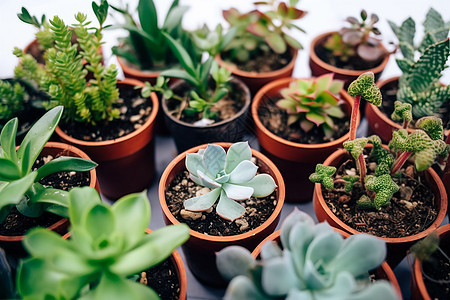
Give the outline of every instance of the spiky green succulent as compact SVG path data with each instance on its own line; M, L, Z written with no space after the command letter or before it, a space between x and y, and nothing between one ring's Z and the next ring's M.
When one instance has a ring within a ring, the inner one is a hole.
M289 87L281 90L281 94L283 98L276 103L278 107L286 110L289 115L288 120L288 126L298 122L300 126L306 133L315 127L321 127L325 135L329 137L333 132L334 122L332 118L343 118L345 115L339 105L339 93L343 86L343 82L339 80L333 80L333 74L327 74L313 79L299 79L292 82Z
M236 201L245 200L251 197L264 197L270 195L276 187L274 179L268 174L256 174L258 168L251 160L252 156L251 149L247 142L239 142L230 146L227 152L220 146L213 144L209 144L206 149L201 149L196 153L188 153L186 156L186 167L189 172L190 178L196 183L202 186L209 187L211 191L201 196L190 198L184 201L184 206L186 210L193 211L205 211L214 205L219 198L216 208L217 214L223 218L232 221L242 216L246 212L245 208Z
M381 280L371 283L367 272L374 269L382 263L386 254L385 242L373 236L366 234L356 234L345 239L330 226L326 223L315 224L311 217L303 212L296 209L283 221L280 234L281 246L274 241L269 241L262 246L260 260L255 260L247 249L237 246L230 246L220 251L217 256L217 266L223 277L231 280L226 291L225 299L235 300L240 299L309 299L381 299L390 300L398 297L394 289L388 282Z

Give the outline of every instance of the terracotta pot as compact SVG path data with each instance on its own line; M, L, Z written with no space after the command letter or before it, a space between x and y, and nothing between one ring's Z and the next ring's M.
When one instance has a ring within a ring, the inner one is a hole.
M411 283L412 297L413 300L432 300L427 290L424 280L422 272L422 263L419 259L415 259L414 266ZM449 247L450 243L450 224L437 228L437 233L440 238L440 247L446 247L447 253L448 254Z
M377 279L383 279L389 281L396 291L399 297L398 300L402 300L402 296L400 287L393 271L387 262L383 262L374 272ZM255 259L259 257L263 244L270 241L274 241L278 243L280 242L280 230L278 230L267 237L253 250L252 255ZM351 235L346 232L341 230L333 227L333 229L340 233L345 239Z
M256 135L262 152L266 155L276 164L284 178L287 189L286 202L299 203L310 201L312 197L314 185L308 178L310 174L314 172L316 164L322 162L327 156L340 147L342 147L342 143L349 138L349 133L334 141L320 144L303 144L289 141L282 138L269 131L262 123L258 114L259 108L267 103L271 99L277 98L280 94L280 90L289 86L291 82L297 80L296 78L283 78L268 84L261 88L254 98L251 109L252 116L255 124ZM349 117L353 103L353 98L349 96L347 92L341 90L340 95L341 99L345 101L343 107ZM359 124L359 115L356 123Z
M90 160L90 157L85 153L79 149L71 145L66 144L57 142L47 142L42 151L40 157L50 155L54 156L61 155L75 157L79 157ZM21 243L24 237L23 235L19 236L8 236L0 235L0 248L3 248L7 252L20 255L25 253L24 249ZM58 221L47 228L60 234L66 233L69 226L69 221L67 218L63 218ZM90 182L89 186L95 188L100 194L99 184L97 180L96 169L93 169L89 172L90 176Z
M334 78L343 80L345 83L345 87L349 87L347 86L360 75L366 72L371 71L375 74L375 80L379 80L378 79L389 61L389 57L388 53L379 65L371 69L361 70L352 70L339 68L329 64L320 59L317 55L317 50L330 36L337 32L328 32L322 34L318 36L313 39L310 46L309 59L309 65L313 76L317 76L329 73L333 73L335 74ZM380 46L386 51L384 52L389 53L388 52L383 45Z
M87 153L98 165L97 170L103 195L114 200L131 193L141 191L149 186L153 180L155 175L154 148L154 125L159 106L157 97L153 92L150 98L152 102L152 111L147 121L138 129L131 133L117 139L98 142L78 140L68 135L58 126L55 131L62 140L70 144L73 144ZM132 79L125 79L118 82L118 87L143 86L143 83Z
M213 236L190 230L190 238L182 247L187 263L192 273L202 282L209 285L219 287L225 287L226 283L222 278L217 269L215 261L215 253L228 246L233 245L239 245L251 250L267 236L274 231L278 223L285 196L285 188L283 179L276 166L265 156L259 152L252 149L252 155L258 159L259 163L259 171L270 174L274 179L278 187L276 190L277 200L277 204L273 213L263 224L256 228L245 233L232 236ZM165 192L177 174L186 169L185 164L186 153L196 153L199 149L206 148L207 145L200 145L178 155L166 168L161 177L158 192L164 220L167 225L180 223L172 214L167 205L165 197ZM231 143L216 143L227 149L230 147Z
M289 48L292 58L290 62L284 67L280 69L269 72L252 72L244 71L239 69L234 66L228 64L218 55L216 56L216 60L220 66L225 68L232 72L234 78L238 78L244 82L249 88L253 96L261 87L262 87L266 84L278 79L292 76L298 55L298 50L293 48Z
M172 253L169 258L175 267L177 271L177 275L180 287L180 290L178 300L184 300L186 299L187 291L187 279L185 267L181 257L178 251L175 249ZM66 233L63 237L64 239L68 239L71 235L69 231L69 233ZM152 231L153 230L147 228L145 233L151 233Z
M448 204L447 194L444 186L440 178L432 168L428 168L425 172L425 177L428 185L432 190L435 196L436 204L439 211L436 220L427 228L421 232L410 236L395 238L380 238L386 241L388 251L386 260L393 269L406 255L407 250L417 241L427 236L441 224L445 217ZM360 232L341 221L330 209L327 205L322 194L321 184L316 183L314 192L313 205L316 217L321 222L326 220L331 226L338 228L352 234L360 233ZM333 153L322 163L327 166L338 166L348 159L350 159L350 156L345 149L339 149Z
M447 192L447 194L450 194L450 155L447 159L446 165L444 170L443 173L442 180L446 188ZM449 144L450 144L450 132L447 136L446 143Z
M180 120L174 117L169 111L167 104L167 100L163 97L162 102L162 108L166 124L170 131L174 139L178 153L180 153L195 146L202 144L214 142L234 142L241 141L246 131L246 121L251 100L249 91L246 85L238 79L234 78L231 81L235 86L242 90L245 98L244 101L244 105L239 112L232 117L232 118L220 121L207 126L200 127ZM187 84L184 80L180 80L171 85L171 89L175 91L180 90Z

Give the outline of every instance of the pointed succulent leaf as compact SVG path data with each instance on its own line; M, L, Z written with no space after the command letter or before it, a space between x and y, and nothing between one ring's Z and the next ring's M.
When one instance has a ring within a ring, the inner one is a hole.
M244 161L242 161L235 169L230 173L229 182L232 183L240 184L245 183L249 181L255 177L258 167L252 162L248 160Z
M395 101L394 104L394 111L391 116L392 120L397 121L405 120L409 122L413 120L412 113L412 108L411 104L407 103L403 103L400 101Z
M88 212L92 207L98 203L101 203L101 199L99 194L94 188L90 187L77 187L72 189L69 193L69 210L71 225L74 228L81 227Z
M445 27L445 23L440 13L433 8L430 8L426 15L426 17L423 23L425 32L431 32L435 30L440 28ZM445 36L443 39L447 38Z
M376 193L375 197L373 202L376 209L380 209L383 206L389 205L392 197L394 193L398 191L399 189L398 185L394 182L389 174L384 174L378 177L371 175L365 176L365 183L367 189Z
M235 201L229 198L223 189L221 192L219 201L216 208L216 211L218 215L227 220L232 221L239 218L243 216L245 212L246 211L244 207Z
M37 174L36 172L32 172L26 176L19 179L6 184L0 188L0 209L5 207L9 205L18 204L24 196L26 191L31 187Z
M245 275L249 274L249 270L253 268L256 264L255 260L251 254L246 248L239 246L234 245L225 248L219 251L216 255L216 263L221 274L226 280L230 280L237 276L241 275Z
M98 165L94 162L86 159L75 157L61 156L57 158L50 161L46 163L41 167L37 170L38 174L36 180L37 181L47 176L56 172L67 171L83 172L88 171L96 167Z
M14 162L18 161L17 160L16 149L16 136L18 125L18 120L19 119L15 118L10 120L4 125L2 130L0 134L0 146L3 151L1 157L7 158Z
M423 171L432 165L435 161L438 156L443 156L444 158L448 156L449 150L449 146L444 141L440 140L432 140L427 143L427 148L416 152L415 155L415 165L418 172Z
M253 192L252 196L257 197L265 197L269 195L274 191L277 186L273 178L268 174L258 174L253 178L249 181L244 184L247 187L253 188Z
M416 127L421 129L425 131L433 140L443 140L444 136L443 129L442 119L432 116L428 116L430 117L424 117L419 119L416 123Z
M365 138L357 138L353 140L349 140L343 143L344 148L349 152L356 161L362 152L363 153L364 148L367 144L369 139Z
M205 167L203 163L202 155L199 153L187 153L186 155L186 159L185 164L188 171L195 176L197 176L197 170L199 170L206 174L208 174Z
M392 138L388 145L391 150L393 151L397 151L410 152L414 151L410 143L407 142L407 140L409 135L407 130L405 129L399 129L401 130L394 131L392 134Z
M362 195L358 201L357 200L357 205L363 209L372 209L374 208L374 204L372 200L366 195Z
M0 158L0 181L11 181L19 179L23 176L22 175L20 171L18 166L11 160L7 158Z
M314 291L314 295L316 299L348 299L349 297L356 288L357 285L354 277L348 272L339 272L337 275L333 285L325 289Z
M396 58L396 62L398 66L402 72L403 73L409 73L410 71L410 70L414 64L414 62L407 59L402 59Z
M334 182L331 176L336 172L336 168L332 166L326 166L322 164L317 164L316 166L315 173L314 173L309 176L309 180L313 182L314 183L321 183L325 187L331 190L334 186Z
M251 149L247 142L239 142L232 145L231 145L227 152L226 156L225 171L229 175L242 161L251 159L252 155Z
M204 211L210 208L217 200L220 194L221 190L220 188L217 188L206 194L196 197L190 198L184 201L184 205L185 209L192 211Z
M319 265L325 265L332 261L340 250L343 244L343 240L344 240L340 234L334 231L332 231L319 235L317 235L313 241L309 244L308 249L306 253L306 260L312 262L316 267Z
M276 52L277 53L282 54L286 52L287 47L286 43L280 34L273 32L270 33L265 35L265 40L272 50Z
M234 200L244 200L249 199L252 195L254 191L255 190L251 187L241 185L226 183L222 185L222 188L225 192L228 197Z
M359 95L363 97L367 101L377 106L381 105L382 98L381 93L379 89L376 85L374 81L374 76L373 72L366 72L358 77L356 80L351 83L348 89L348 92L351 96L355 96Z
M405 60L412 62L414 61L415 50L412 44L401 42L399 43L399 47L402 53Z
M92 240L96 240L103 236L107 236L111 234L115 229L115 219L113 213L109 207L101 204L97 204L88 211L90 212L87 213L84 225L85 228L90 235Z

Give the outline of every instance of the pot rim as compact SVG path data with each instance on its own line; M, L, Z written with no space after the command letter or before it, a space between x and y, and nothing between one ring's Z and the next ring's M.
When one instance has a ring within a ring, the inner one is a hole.
M64 143L58 142L47 142L43 148L58 148L62 151L67 150L78 156L73 157L78 157L86 159L91 160L89 156L84 152L80 149L72 145ZM98 182L95 168L89 171L90 175L90 182L89 186L96 189L100 194L99 186ZM23 240L26 235L12 236L8 236L0 235L0 240L6 242L19 242ZM45 228L53 231L55 229L69 224L69 219L63 218Z
M216 55L215 59L221 67L224 67L230 71L237 76L249 78L268 79L274 77L278 77L286 72L291 69L294 69L298 55L299 49L294 49L296 48L289 47L289 51L291 52L292 57L289 63L285 66L279 69L267 72L250 72L241 70L228 64L221 58L220 54Z
M437 228L445 218L448 204L447 194L444 186L441 180L435 171L430 167L423 172L427 172L436 183L437 188L441 197L439 210L436 219L429 227L422 231L413 235L403 237L391 238L377 237L384 240L388 243L403 243L418 240L428 235ZM346 231L352 234L362 233L342 222L329 208L322 195L321 187L321 183L315 183L314 192L314 201L316 201L328 216L337 224ZM323 163L327 167L330 163L330 162L348 153L345 149L338 149L329 156Z
M125 142L139 135L150 126L154 123L159 107L159 102L156 94L153 91L150 96L152 103L152 110L147 120L141 127L134 131L124 136L120 137L116 139L103 141L86 141L77 139L70 136L66 133L58 126L55 131L61 138L71 143L82 146L87 147L103 146L107 146L120 143ZM118 84L122 84L143 87L144 83L138 80L129 78L125 78L117 81Z
M311 60L322 68L329 70L333 73L346 75L349 76L353 76L357 77L363 73L370 71L374 73L380 73L386 66L388 62L390 57L389 53L382 43L380 43L381 46L387 53L379 65L375 67L370 69L360 70L350 70L336 67L325 62L320 59L317 55L315 51L316 44L317 46L321 40L338 32L336 31L332 31L330 32L326 32L319 35L315 37L312 41L310 45L309 55Z
M419 293L423 300L431 300L431 298L428 292L425 284L424 281L422 273L422 263L417 257L414 261L414 266L413 273L412 275ZM436 229L438 235L440 236L445 233L447 233L450 238L450 224L446 224Z
M190 236L198 239L218 243L226 243L243 240L257 235L264 230L277 219L280 214L285 198L285 185L281 174L275 164L264 155L258 151L251 149L253 156L262 161L267 165L269 169L273 171L275 180L278 186L277 204L273 212L265 222L256 228L247 232L230 236L215 236L204 234L194 230L190 229ZM174 167L184 162L187 153L195 153L200 149L205 148L209 144L204 144L192 148L180 154L173 159L166 168L161 176L158 188L158 194L162 211L163 213L172 224L180 224L180 223L169 210L165 197L165 188L168 184L167 179L170 173ZM219 143L209 143L228 148L234 143L227 143L221 142Z
M231 82L233 82L243 89L245 97L245 101L243 107L232 117L212 124L207 126L196 126L191 123L185 122L174 117L169 112L167 105L167 100L163 95L161 105L164 115L169 118L173 122L186 127L191 128L213 128L221 126L224 124L229 123L237 119L247 112L250 106L251 102L251 98L249 89L246 84L245 84L239 79L235 77L232 77ZM181 79L173 83L170 87L172 90L176 88L180 85L187 82Z
M116 54L116 58L118 63L122 70L125 75L130 74L128 75L132 76L131 78L127 77L124 77L131 79L137 77L146 77L149 79L158 77L162 71L144 70L140 70L142 69L135 68L124 58L117 55Z
M283 86L291 82L301 79L308 79L314 77L304 78L297 78L290 77L278 79L265 85L260 89L254 97L251 108L251 113L256 127L267 136L279 143L286 145L290 147L302 149L317 149L322 148L337 147L349 138L349 132L348 132L339 138L333 141L319 144L308 144L300 143L289 141L278 136L273 133L264 126L261 121L258 114L258 110L261 105L261 103L266 96L267 92L278 89L278 90L282 90ZM354 101L352 97L343 89L339 93L342 100L346 101L353 108ZM357 126L360 123L361 113L358 113L357 120ZM347 116L350 118L350 115Z

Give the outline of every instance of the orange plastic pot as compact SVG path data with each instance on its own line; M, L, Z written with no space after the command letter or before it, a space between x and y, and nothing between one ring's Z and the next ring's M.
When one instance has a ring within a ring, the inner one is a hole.
M396 291L399 297L398 300L402 300L402 296L400 287L393 271L389 265L384 261L374 272L377 279L383 279L389 281ZM252 255L256 260L259 256L263 245L267 242L274 241L278 243L280 242L280 230L276 231L267 237L253 250ZM340 233L345 239L351 235L346 232L341 230L333 227L333 229Z
M71 145L66 144L57 142L47 142L42 151L41 152L40 157L46 156L50 155L54 157L63 155L64 156L78 157L90 160L90 157L85 153L79 149ZM24 250L21 242L24 237L23 235L19 236L8 236L0 235L0 247L4 249L8 252L16 254L23 254ZM69 221L67 218L63 218L46 228L61 234L66 233L69 226ZM92 169L89 173L90 178L90 182L89 186L96 189L100 194L99 184L97 178L96 169Z
M414 243L430 234L433 231L440 226L444 219L446 214L448 203L447 194L444 186L441 180L437 174L432 168L428 168L425 172L426 183L431 189L435 196L436 205L439 211L436 220L430 226L419 233L409 236L397 238L380 238L386 241L388 251L386 260L393 269L405 256L408 250ZM321 222L326 221L332 226L352 234L356 234L360 232L341 221L330 209L323 198L321 184L316 182L314 192L313 205L316 217ZM338 167L345 161L351 158L347 151L343 149L339 149L333 153L322 163L327 166L333 166ZM370 148L370 146L365 148Z
M234 78L238 78L242 81L249 87L250 91L253 95L264 85L278 79L292 76L298 55L298 50L293 48L289 48L292 58L290 62L284 67L280 69L268 72L250 72L241 70L236 67L226 63L218 54L215 58L219 65L227 69L232 72Z
M157 97L153 92L150 97L152 104L152 111L148 119L140 128L133 132L117 139L98 142L75 139L64 132L58 126L55 131L61 140L74 145L86 152L98 165L97 169L102 193L107 197L114 200L131 193L135 192L139 192L150 186L155 176L154 147L154 125L159 106ZM143 86L142 82L132 79L125 79L118 82L119 89L136 86Z
M361 70L352 70L340 68L336 67L325 62L318 57L317 53L317 49L323 45L328 38L337 32L329 32L321 34L313 39L310 46L309 59L309 65L311 70L312 76L319 76L324 74L333 73L335 74L334 78L342 80L345 82L345 88L360 75L366 72L371 71L373 72L375 77L375 82L380 77L387 64L389 60L389 55L387 54L382 61L379 65L371 69ZM380 46L386 51L384 52L389 53L388 52L383 45Z
M424 280L422 270L422 263L419 259L415 259L411 283L412 296L411 299L416 300L432 300L427 290ZM450 224L437 228L437 233L440 238L440 247L446 247L447 252L449 250L450 240Z
M173 116L168 107L167 100L164 96L162 102L162 110L164 114L166 125L174 139L178 154L198 145L215 142L236 142L241 141L246 131L246 121L248 117L248 111L250 106L251 98L250 93L246 85L240 80L236 78L232 78L231 82L234 88L240 89L244 98L244 105L233 117L205 126L197 126L187 122L180 120ZM183 94L185 88L191 88L184 80L180 80L171 85L171 89L177 94Z
M190 237L188 241L181 246L187 262L188 266L193 274L202 282L209 285L219 287L225 287L226 283L218 272L215 261L216 257L215 253L228 246L233 245L239 245L251 250L263 240L267 236L274 231L278 223L285 196L285 188L283 178L275 165L265 156L259 152L252 149L252 155L258 159L259 163L259 170L272 176L277 184L276 195L277 203L274 211L270 217L262 224L258 227L248 232L232 236L213 236L190 230ZM206 148L207 145L200 145L182 153L175 158L166 168L161 177L158 190L159 198L165 223L168 225L181 223L172 215L169 209L165 197L165 193L175 176L186 169L185 164L186 153L196 153L199 149ZM216 143L228 150L232 143Z
M298 80L295 78L282 78L266 85L258 91L253 100L251 111L255 125L256 135L262 151L267 156L276 164L284 178L287 192L286 197L286 202L297 203L311 201L314 187L313 183L309 181L309 175L314 172L316 164L324 161L327 156L340 147L342 147L342 143L349 139L349 132L335 141L319 144L302 144L289 141L282 138L269 131L262 123L258 114L258 110L266 104L271 99L275 99L280 96L280 92L283 88L287 88L291 82ZM346 91L340 90L340 98L344 101L343 108L349 117L353 106L353 99ZM359 115L356 123L359 124Z

